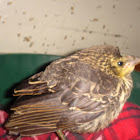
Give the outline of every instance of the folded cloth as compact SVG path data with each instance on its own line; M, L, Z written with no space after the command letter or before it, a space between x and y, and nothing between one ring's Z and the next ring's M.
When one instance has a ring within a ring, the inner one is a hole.
M140 140L140 107L137 105L130 103L127 102L124 106L123 109L117 119L112 122L108 127L103 130L98 131L100 132L95 133L79 134L67 132L64 133L66 137L67 140ZM4 112L6 111L1 110L0 113L0 140L15 140L16 138L16 136L10 136L8 135L8 131L4 126L4 124L6 120L8 117L8 113ZM55 133L47 133L49 134L45 134L32 137L22 137L21 140L59 140L59 139Z

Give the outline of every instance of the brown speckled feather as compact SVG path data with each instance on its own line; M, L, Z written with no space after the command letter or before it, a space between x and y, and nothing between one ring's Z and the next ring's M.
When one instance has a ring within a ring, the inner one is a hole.
M124 81L113 75L113 73L109 67L111 62L110 61L113 55L113 60L121 57L118 49L111 46L96 46L78 52L68 57L55 61L46 67L45 71L37 74L28 79L18 86L15 90L14 96L19 96L19 97L11 109L15 112L11 116L6 126L10 131L12 133L19 133L23 136L28 136L57 131L58 130L67 130L79 133L94 132L104 128L108 126L110 122L116 118L121 110L123 105L129 96L131 91L132 85L132 81L130 76L128 76L130 87L126 88ZM121 94L123 93L128 93L125 95ZM118 104L121 100L122 104ZM106 114L110 114L109 116Z

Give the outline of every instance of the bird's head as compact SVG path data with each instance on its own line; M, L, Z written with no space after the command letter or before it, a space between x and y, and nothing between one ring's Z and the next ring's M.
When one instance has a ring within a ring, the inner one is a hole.
M77 54L80 56L80 59L89 64L92 65L93 68L98 69L107 74L111 74L113 76L117 77L122 78L130 74L134 69L136 64L140 63L140 58L138 58L131 56L122 56L118 47L108 46L109 45L105 45L101 46L94 46L81 51Z

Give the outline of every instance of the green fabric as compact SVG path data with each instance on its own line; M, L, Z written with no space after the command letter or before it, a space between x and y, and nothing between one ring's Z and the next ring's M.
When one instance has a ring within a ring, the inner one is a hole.
M7 105L13 98L12 96L14 89L16 86L18 84L23 80L40 71L44 70L46 65L54 60L61 58L61 56L48 55L34 54L3 54L5 55L0 55L0 96L0 104L5 105ZM140 73L138 72L134 72L133 71L132 76L134 80L134 88L132 92L131 96L129 100L130 101L132 102L140 105Z
M130 97L128 101L131 102L132 102L139 105L140 107L140 72L133 71L135 72L132 73L133 83L133 89Z

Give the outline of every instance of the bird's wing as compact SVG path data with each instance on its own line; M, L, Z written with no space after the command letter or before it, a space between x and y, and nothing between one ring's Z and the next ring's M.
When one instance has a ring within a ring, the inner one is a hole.
M59 65L50 65L44 73L39 77L39 81L47 81L47 90L49 88L55 92L52 94L43 94L36 96L20 96L17 101L11 109L15 111L11 116L10 120L8 121L7 126L11 132L19 132L23 135L35 135L55 131L58 129L66 130L70 130L76 128L81 123L85 123L91 121L95 119L105 111L108 109L109 104L109 100L110 94L116 85L113 83L114 79L102 73L101 71L93 69L88 66L78 62L77 64L74 62L69 62L65 66L60 63L56 63ZM27 95L24 92L26 91L23 91L23 95ZM42 85L44 83L36 83ZM75 66L71 63L73 63L77 66ZM31 93L35 93L32 90ZM54 69L51 68L54 67ZM37 86L40 87L40 85ZM33 95L35 94L30 94Z
M10 131L12 133L20 133L21 136L30 136L57 131L58 129L67 130L73 130L74 132L78 131L81 132L84 130L78 130L78 125L81 124L89 122L94 120L103 113L107 109L108 109L109 102L107 100L103 100L103 98L97 98L99 97L94 98L90 96L89 92L91 88L91 84L90 82L85 80L84 82L80 80L76 79L74 86L63 91L59 91L58 93L48 94L43 94L36 96L20 96L16 102L11 109L11 110L15 111L14 112L11 116L6 126Z

